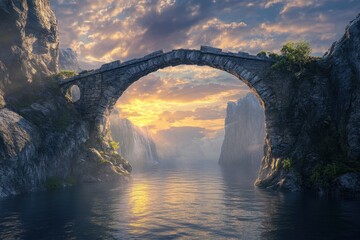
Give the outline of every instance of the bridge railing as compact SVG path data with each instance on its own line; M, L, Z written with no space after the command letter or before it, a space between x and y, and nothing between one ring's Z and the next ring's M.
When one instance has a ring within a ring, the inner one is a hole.
M99 69L80 72L79 75L66 79L60 83L60 86L78 79L84 78L88 76L113 70L119 68L127 67L127 66L143 62L159 56L173 52L180 51L187 51L198 52L208 54L239 58L250 60L267 61L271 62L275 62L274 60L266 56L257 56L251 55L246 52L241 52L236 53L230 52L223 52L222 49L208 46L200 46L200 50L182 49L173 50L170 52L164 53L162 49L151 53L141 58L134 59L121 63L121 61L119 60L102 65Z

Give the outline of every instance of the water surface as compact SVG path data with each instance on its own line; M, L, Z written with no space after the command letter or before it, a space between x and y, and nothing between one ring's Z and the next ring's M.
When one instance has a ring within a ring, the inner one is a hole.
M260 190L254 187L251 181L237 170L224 170L215 164L210 166L201 164L190 166L164 167L134 173L131 182L127 184L91 184L53 191L30 194L8 198L0 201L0 239L360 239L360 201L334 199L296 194L286 194Z

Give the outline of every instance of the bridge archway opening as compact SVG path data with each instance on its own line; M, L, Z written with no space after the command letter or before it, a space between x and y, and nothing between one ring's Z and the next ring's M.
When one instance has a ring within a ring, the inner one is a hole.
M66 90L66 94L65 95L68 100L73 103L75 103L79 101L81 97L81 92L79 86L78 87L75 83L74 85L72 85Z
M232 101L237 106L239 111L248 108L250 115L253 106L249 105L241 108L241 101L237 102L248 94L253 94L254 90L249 88L247 84L225 71L206 66L196 66L180 65L173 67L167 67L141 76L122 92L116 103L110 117L111 132L114 140L120 142L120 148L119 152L133 164L132 158L138 158L149 159L154 162L154 156L150 156L146 151L139 151L139 147L134 147L139 142L126 142L129 138L125 134L134 134L129 131L137 131L153 140L157 148L156 153L159 158L190 158L192 153L194 158L199 158L202 153L205 159L211 154L213 159L218 162L224 137L224 127L227 102ZM250 131L256 131L250 126L243 126L251 130L243 132L243 141L234 143L234 148L241 150L247 150L247 163L254 173L258 171L263 153L265 127L258 131L263 131L263 138L257 143L254 136L249 136ZM147 148L154 154L151 143L144 141ZM253 97L260 108L263 104L258 97ZM178 154L182 150L183 156L171 156L171 151ZM233 118L230 126L239 125ZM242 121L251 123L248 118L243 118ZM133 148L133 153L128 149ZM264 118L261 122L264 126ZM253 179L257 178L255 173ZM118 120L124 118L128 120ZM126 128L121 131L121 127Z

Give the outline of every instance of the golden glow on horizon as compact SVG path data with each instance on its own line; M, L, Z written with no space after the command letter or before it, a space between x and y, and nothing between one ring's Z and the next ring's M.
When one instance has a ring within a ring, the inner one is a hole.
M226 106L228 101L236 101L239 97L247 94L250 90L240 81L231 75L209 67L189 66L180 66L163 69L151 74L136 82L127 89L117 103L116 107L119 111L119 117L128 119L135 125L141 127L147 127L154 133L160 130L168 129L172 127L182 127L187 126L204 128L212 131L216 131L224 128L224 120L226 113Z

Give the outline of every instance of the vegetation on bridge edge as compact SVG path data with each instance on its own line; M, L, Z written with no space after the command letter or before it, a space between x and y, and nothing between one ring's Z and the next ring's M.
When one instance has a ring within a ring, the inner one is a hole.
M280 54L270 52L262 51L257 54L258 57L267 56L271 59L276 60L276 63L272 67L273 70L279 70L284 71L291 72L295 73L298 77L303 71L306 65L312 61L318 59L318 58L311 56L312 49L310 43L306 41L300 41L296 42L288 42L282 46L281 51L280 49Z
M76 71L68 70L63 70L61 71L57 74L56 75L57 78L64 79L76 76L78 73Z

